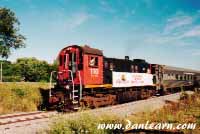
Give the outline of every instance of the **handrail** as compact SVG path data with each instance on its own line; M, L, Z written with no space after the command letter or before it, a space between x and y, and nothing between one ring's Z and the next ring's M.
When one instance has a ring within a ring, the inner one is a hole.
M82 81L80 73L80 71L78 71L79 75L80 88L80 98L79 98L81 101L82 97Z
M58 71L52 71L50 75L50 79L49 88L49 96L51 97L52 96L51 92L52 84L52 80L53 74L57 72Z
M69 73L70 71L71 77L72 81L71 79L72 83L72 89L73 87L72 92L72 98L74 102L74 86L73 73L71 70L68 70Z

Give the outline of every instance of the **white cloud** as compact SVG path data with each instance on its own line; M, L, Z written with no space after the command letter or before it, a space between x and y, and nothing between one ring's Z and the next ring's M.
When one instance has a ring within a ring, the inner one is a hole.
M85 12L81 12L79 13L78 13L71 15L72 16L68 18L65 24L66 29L71 30L72 30L80 26L89 20L89 19L93 16Z
M189 44L186 42L185 42L182 40L177 36L170 35L166 36L155 34L153 35L146 36L145 41L144 39L145 44L158 45L170 45L183 46L187 46L191 44Z
M198 23L197 25L197 20L199 20L200 18L199 11L195 12L197 13L189 16L184 13L179 11L172 17L168 18L166 22L167 22L165 27L164 28L164 34L162 35L169 36L173 37L176 40L181 40L193 37L200 37L200 26Z
M197 41L195 40L188 39L192 37L200 38L200 25L197 24L197 20L199 20L200 16L199 17L199 12L196 12L196 14L193 14L189 16L182 12L178 12L173 16L171 17L166 20L166 24L161 31L153 30L151 33L144 36L145 40L143 42L144 44L157 45L168 45L185 46L189 46L193 44L193 43ZM199 51L197 52L195 51L194 55L196 55L200 53ZM157 29L156 26L155 29Z
M180 38L187 37L200 37L200 25L196 26L187 31L180 36Z
M164 33L169 33L178 28L179 28L192 24L194 20L194 17L185 15L185 14L181 12L177 12L175 16L172 17L167 19L167 23L164 29Z
M101 9L104 11L110 13L114 13L117 11L112 7L111 6L108 2L109 1L103 0L100 1Z
M194 51L191 53L193 56L200 56L200 49L196 50L192 50Z

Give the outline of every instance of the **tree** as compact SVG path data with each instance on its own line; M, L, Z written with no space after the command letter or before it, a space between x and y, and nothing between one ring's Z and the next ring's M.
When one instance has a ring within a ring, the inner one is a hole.
M14 64L13 64L9 61L3 60L5 61L1 61L3 64L3 81L10 82L21 81L21 77L19 73L17 73L15 68Z
M40 81L49 81L50 73L51 72L53 68L45 61L41 61L36 59L37 58L21 58L17 59L17 60L15 64L15 68L16 74L20 74L21 77L24 78L25 81L37 82Z
M3 69L4 67L3 76L3 81L8 82L18 82L24 80L22 81L40 82L49 82L50 75L52 71L56 71L58 66L57 65L57 61L53 61L55 62L53 64L49 64L45 61L39 60L33 57L34 58L29 58L23 57L25 58L19 58L13 63L9 61L4 60L3 63Z
M5 61L1 61L3 64L3 68L5 68L5 70L3 72L3 76L6 76L4 75L8 76L12 75L13 72L12 67L12 63L9 61L3 60Z
M25 38L25 37L19 33L19 26L20 24L18 20L15 15L15 13L11 11L12 10L5 8L1 8L0 6L0 57L4 58L8 58L11 52L11 49L17 49L23 47L25 47L25 42L24 44Z

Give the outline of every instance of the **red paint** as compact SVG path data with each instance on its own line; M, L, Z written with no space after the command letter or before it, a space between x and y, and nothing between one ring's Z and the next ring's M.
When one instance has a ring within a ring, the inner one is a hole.
M103 56L99 56L95 55L85 54L84 57L84 83L83 81L84 85L97 84L103 84ZM93 67L89 65L89 59L92 55L92 57L97 57L98 59L98 66Z
M70 80L70 74L68 70L71 70L69 66L70 61L71 63L70 59L73 60L70 57L70 53L76 54L76 59L75 64L76 68L75 75L76 75L73 80L75 85L76 85L80 84L78 71L80 71L82 83L82 85L95 84L103 84L103 56L100 56L92 54L87 54L82 51L81 47L77 46L73 45L75 46L70 46L63 49L61 51L59 54L58 61L59 59L58 75L58 79L60 83L60 84L65 85L65 81L68 80ZM94 66L91 66L89 65L91 57L95 57L98 61L98 65ZM78 68L79 63L80 64L82 64L83 68L81 69ZM82 58L82 62L81 63L80 58Z

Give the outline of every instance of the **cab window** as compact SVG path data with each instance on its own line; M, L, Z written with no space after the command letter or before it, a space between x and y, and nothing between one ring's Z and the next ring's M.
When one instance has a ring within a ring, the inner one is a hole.
M98 57L94 56L89 56L89 62L88 62L90 67L98 67Z
M60 55L59 59L59 63L61 67L63 63L62 60L63 60L62 55Z

